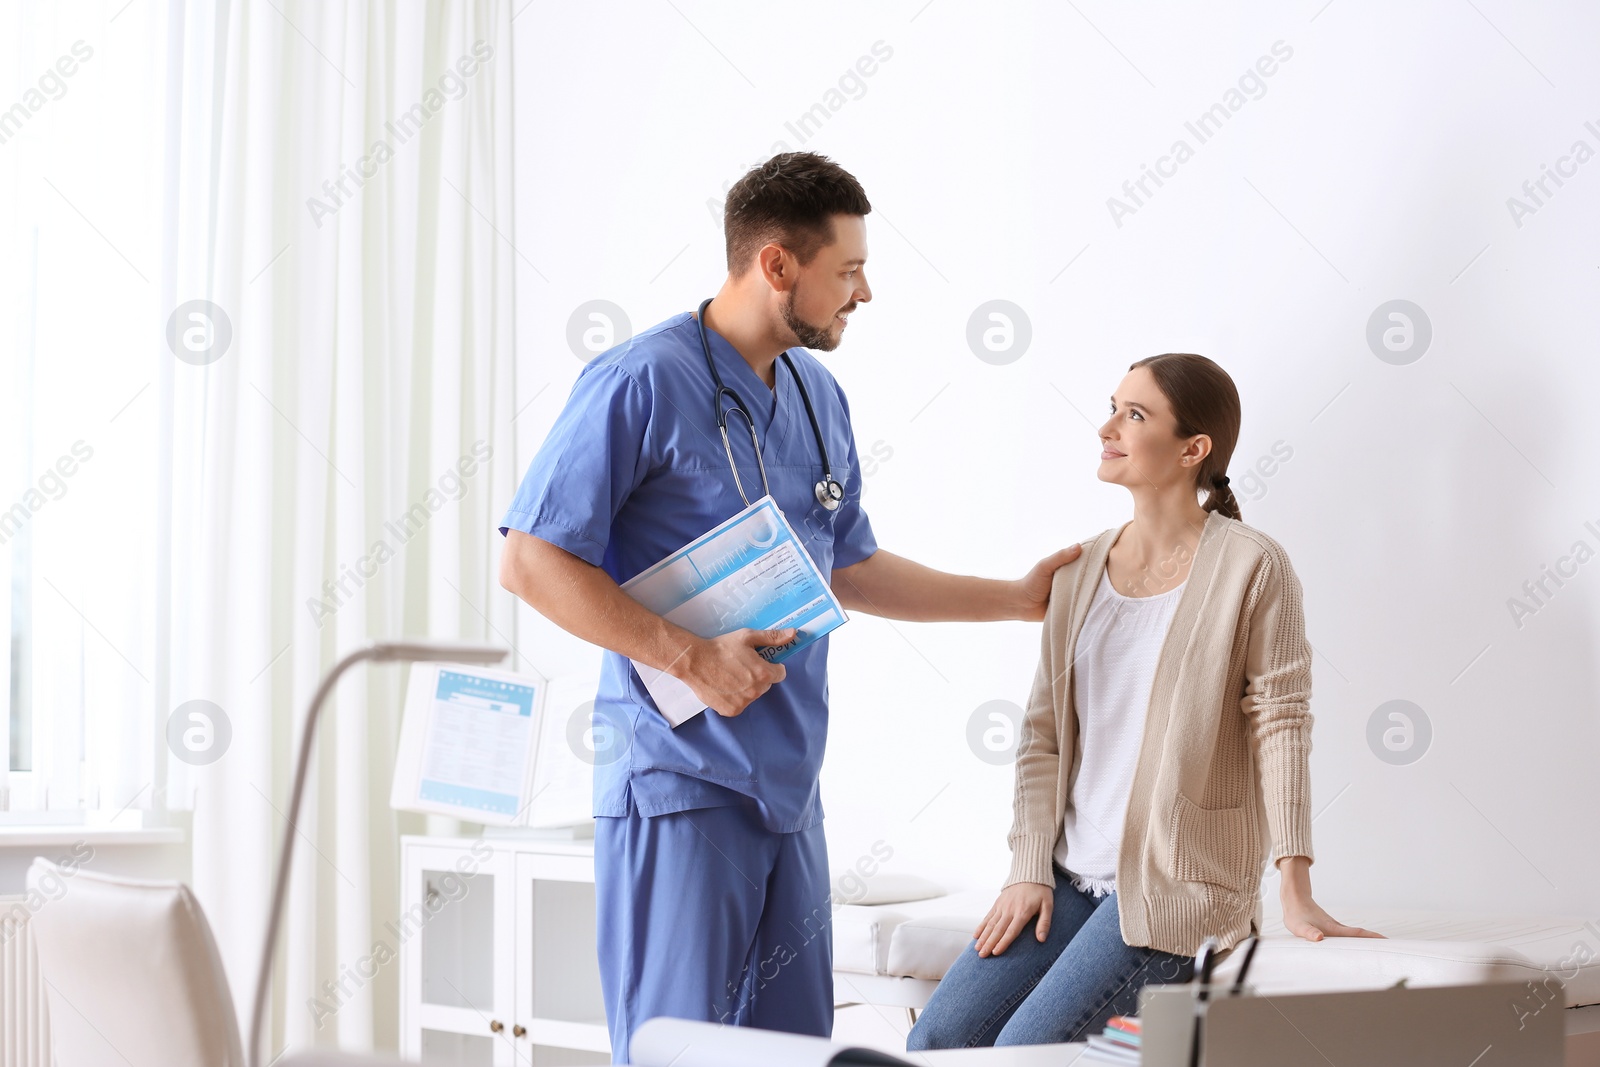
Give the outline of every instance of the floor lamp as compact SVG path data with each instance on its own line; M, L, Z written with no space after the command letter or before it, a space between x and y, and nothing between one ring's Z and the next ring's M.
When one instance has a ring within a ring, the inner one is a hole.
M250 1067L260 1067L267 998L270 986L276 943L285 901L297 821L320 711L326 698L341 675L350 667L362 661L383 662L447 662L482 665L500 662L507 654L507 650L491 646L425 640L374 642L344 657L324 677L312 699L305 721L292 785L287 827L281 847L253 1004L247 1057Z

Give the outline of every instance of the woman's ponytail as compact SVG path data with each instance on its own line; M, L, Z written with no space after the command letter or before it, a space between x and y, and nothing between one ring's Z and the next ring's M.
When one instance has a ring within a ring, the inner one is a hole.
M1206 512L1220 511L1225 515L1237 521L1243 521L1238 503L1229 485L1229 478L1225 473L1213 476L1207 498L1202 506Z

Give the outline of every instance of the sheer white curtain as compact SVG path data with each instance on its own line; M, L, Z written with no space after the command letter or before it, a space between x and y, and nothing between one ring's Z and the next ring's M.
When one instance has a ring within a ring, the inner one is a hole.
M159 398L152 385L158 360L164 67L164 12L148 4L126 12L96 4L18 3L0 9L0 575L1 698L6 712L0 736L0 820L67 823L152 806L162 763L162 683L154 627Z
M319 677L341 653L377 636L418 635L510 642L512 602L497 585L498 519L513 490L510 4L491 0L372 3L361 0L112 1L82 5L26 4L8 15L21 29L4 47L23 73L4 77L7 105L81 36L94 52L0 148L0 180L14 197L7 218L6 336L20 338L5 388L28 378L33 429L7 440L5 509L81 438L94 449L58 497L26 510L35 696L34 769L12 776L12 808L193 808L193 882L217 934L237 1005L247 1007L300 718ZM402 669L380 666L345 678L327 715L302 823L275 1005L274 1047L393 1045L398 966L375 949L398 914L398 819L387 807Z
M498 516L511 492L512 328L510 5L490 0L393 4L265 1L184 8L172 27L179 123L169 141L167 307L193 302L191 361L170 360L172 606L170 648L174 703L203 698L221 707L232 735L226 758L199 766L173 760L173 789L194 788L194 884L219 934L238 1003L247 1004L274 840L283 832L288 767L302 706L336 655L378 635L416 634L509 641L512 607L495 582ZM395 1021L373 1011L395 1001L396 967L373 950L398 912L396 821L386 806L402 680L394 667L348 678L331 706L301 827L277 1013L282 1041L294 1048L336 1041L352 1049L390 1040ZM231 338L218 358L224 315Z

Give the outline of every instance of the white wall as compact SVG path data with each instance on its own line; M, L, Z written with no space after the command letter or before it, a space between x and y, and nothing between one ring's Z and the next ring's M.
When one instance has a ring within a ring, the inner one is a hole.
M722 232L707 202L774 150L825 151L861 179L876 209L868 219L874 301L855 317L843 347L823 357L850 393L861 448L893 452L866 481L865 501L882 546L942 568L1009 578L1047 552L1131 517L1128 494L1098 481L1096 428L1128 363L1162 351L1199 351L1221 362L1239 385L1246 417L1231 471L1247 521L1286 545L1303 583L1314 666L1315 891L1351 923L1361 903L1593 913L1600 895L1600 834L1594 827L1600 562L1587 562L1518 626L1507 603L1581 541L1600 552L1595 359L1600 160L1589 160L1518 221L1506 202L1582 142L1600 152L1600 12L1584 4L1310 2L1190 5L906 2L774 5L645 0L611 5L529 5L516 19L518 326L519 467L526 466L582 364L566 342L569 316L593 298L619 304L636 331L691 307L723 278ZM998 887L1006 870L1012 768L981 762L967 745L967 721L986 700L1024 701L1038 650L1036 625L896 625L860 615L833 639L833 724L823 786L835 866L850 865L880 838L895 849L891 867L928 873L955 887ZM991 298L1015 302L1031 321L1031 345L1006 366L980 361L965 341L969 315ZM1404 366L1381 361L1366 340L1368 317L1393 298L1419 304L1433 328L1427 352ZM1416 703L1432 725L1425 756L1405 766L1382 762L1368 743L1369 718L1397 698ZM1194 153L1119 226L1106 202L1182 138ZM1283 58L1204 144L1186 128L1279 43ZM572 646L524 608L520 636L534 663L569 663ZM845 94L827 96L878 41L893 53ZM817 104L838 106L804 141L786 126ZM1291 456L1252 484L1248 468L1277 448Z

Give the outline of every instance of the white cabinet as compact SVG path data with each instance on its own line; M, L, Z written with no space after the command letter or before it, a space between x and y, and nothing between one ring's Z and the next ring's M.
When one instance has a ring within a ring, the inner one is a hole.
M468 1067L548 1067L610 1064L611 1060L595 947L595 896L592 841L530 839L508 835L477 838L406 836L401 841L402 916L390 930L399 943L401 970L400 1052L423 1063Z

